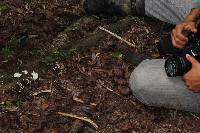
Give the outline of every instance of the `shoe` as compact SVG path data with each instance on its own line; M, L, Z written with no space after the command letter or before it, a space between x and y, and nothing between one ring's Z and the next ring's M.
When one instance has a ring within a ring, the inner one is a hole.
M144 10L144 0L83 0L82 4L84 9L86 13L91 14L99 14L116 15L127 15L136 14L138 11L143 10ZM139 6L136 8L137 4ZM138 14L143 14L141 13L140 13Z
M130 52L126 52L123 57L124 60L132 65L137 66L144 60L148 59L152 59L152 58L146 55L136 53Z
M135 13L137 13L137 15L141 15L141 16L145 15L145 0L135 0ZM133 7L134 7L134 6L133 5Z

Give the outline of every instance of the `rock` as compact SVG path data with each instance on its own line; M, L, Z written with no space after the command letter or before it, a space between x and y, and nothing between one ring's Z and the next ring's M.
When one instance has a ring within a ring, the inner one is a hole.
M130 88L126 87L119 87L120 92L123 96L127 96L131 94L131 92Z

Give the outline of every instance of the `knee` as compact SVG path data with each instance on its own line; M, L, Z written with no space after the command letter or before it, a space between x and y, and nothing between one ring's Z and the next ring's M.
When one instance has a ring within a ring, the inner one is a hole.
M152 104L157 102L155 98L152 98L163 93L163 87L166 88L166 81L168 84L168 78L164 70L164 60L144 60L139 66L135 68L130 77L130 87L132 91L134 96L139 100L145 104L152 106Z
M151 82L148 82L148 79L146 79L147 77L146 78L147 71L145 67L138 66L132 73L129 80L130 87L134 96L141 102L147 105L150 105L150 103L147 99L148 95L148 87L150 87Z
M140 91L143 87L144 89L143 85L142 80L145 80L142 78L144 78L142 73L144 68L138 67L136 68L135 69L131 74L129 81L132 92Z

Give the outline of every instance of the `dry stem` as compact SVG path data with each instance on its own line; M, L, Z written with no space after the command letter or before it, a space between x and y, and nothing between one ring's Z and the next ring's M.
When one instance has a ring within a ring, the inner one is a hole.
M124 42L130 46L133 47L137 46L136 45L134 42L132 43L128 41L117 35L117 34L110 31L100 26L99 29L103 31L108 33L118 39Z
M60 114L58 115L69 117L74 118L87 122L92 125L95 129L98 129L98 125L95 123L90 119L85 117L81 117L76 115L65 113L61 112L57 112L57 114Z

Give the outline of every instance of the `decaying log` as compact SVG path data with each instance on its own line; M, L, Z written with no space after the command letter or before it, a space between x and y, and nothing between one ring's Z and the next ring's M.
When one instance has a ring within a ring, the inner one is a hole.
M105 38L108 34L103 31L100 30L96 31L97 32L91 34L84 38L79 40L67 43L62 47L60 49L64 50L68 50L74 48L72 49L80 50L82 51L87 49L88 48L96 46L98 46L101 39ZM129 28L130 30L130 28L134 21L134 19L128 17L114 24L105 26L106 28L107 29L117 34L119 34L123 32L123 31L127 31Z
M87 25L92 23L96 23L96 21L94 17L90 16L85 16L81 18L74 23L67 27L63 32L59 33L57 37L53 40L53 45L57 47L61 47L67 43L71 42L70 41L70 39L68 35L70 32L77 31L85 32L83 28L84 26L88 26Z

